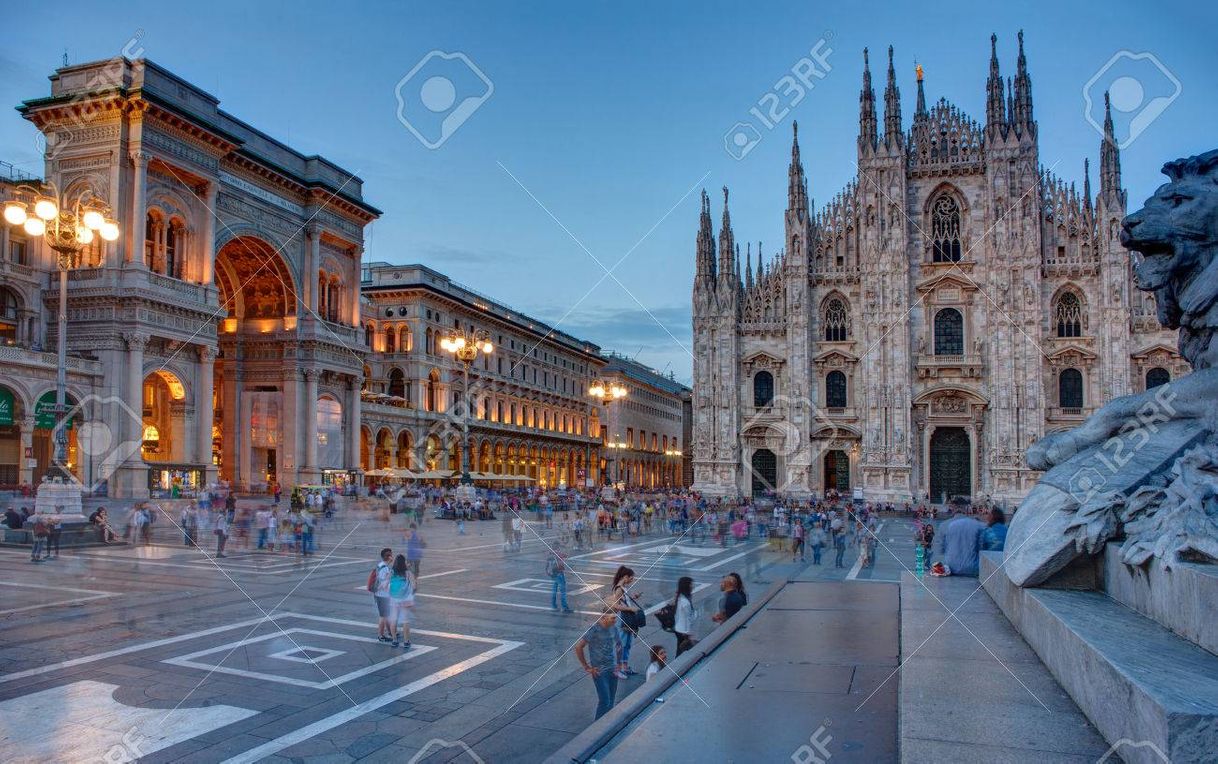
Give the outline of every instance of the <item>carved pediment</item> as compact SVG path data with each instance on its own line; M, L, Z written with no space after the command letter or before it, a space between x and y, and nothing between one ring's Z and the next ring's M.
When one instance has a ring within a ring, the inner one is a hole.
M742 365L748 374L760 370L764 370L777 371L785 364L785 360L776 357L762 351L759 351L748 356L742 360Z
M1139 361L1154 360L1174 360L1179 355L1176 349L1160 342L1131 354L1132 358Z
M972 300L972 294L978 291L978 286L972 281L963 277L956 271L952 271L934 275L916 284L916 290L926 298L933 296L937 299L931 301L937 303L966 302Z
M825 368L840 368L853 366L858 363L859 359L854 355L836 347L827 350L819 354L813 358L813 364L818 367Z
M1046 354L1052 368L1064 368L1078 366L1090 366L1098 359L1098 355L1084 345L1075 342L1071 342L1056 349Z

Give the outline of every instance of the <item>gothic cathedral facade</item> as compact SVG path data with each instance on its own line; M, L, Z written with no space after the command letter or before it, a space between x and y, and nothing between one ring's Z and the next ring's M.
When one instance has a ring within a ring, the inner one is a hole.
M789 169L784 249L768 260L736 244L726 194L717 243L708 198L703 194L693 291L694 374L693 441L694 489L709 495L744 495L772 491L796 497L862 489L864 499L896 502L964 496L1012 502L1021 499L1038 480L1023 458L1028 446L1048 432L1075 426L1109 400L1165 382L1187 371L1171 337L1155 320L1153 298L1133 288L1131 260L1117 238L1127 205L1110 119L1101 145L1098 195L1093 196L1086 162L1082 194L1040 164L1031 87L1020 33L1016 76L1004 85L993 41L983 125L944 100L927 107L920 67L913 124L905 130L890 48L882 121L878 116L866 50L859 110L858 177L821 209L811 207L796 129Z

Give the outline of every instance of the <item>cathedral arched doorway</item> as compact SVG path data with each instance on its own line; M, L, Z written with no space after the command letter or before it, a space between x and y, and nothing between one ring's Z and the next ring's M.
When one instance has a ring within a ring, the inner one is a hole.
M932 434L930 441L930 499L935 502L946 501L956 496L972 496L972 467L970 438L965 429L960 427L937 427Z
M850 489L850 467L849 458L845 450L835 449L826 453L824 463L824 487L826 491L833 490L843 494L848 493Z
M762 448L754 452L751 459L751 467L752 481L751 490L753 495L758 495L768 491L774 491L777 484L777 457L771 449Z

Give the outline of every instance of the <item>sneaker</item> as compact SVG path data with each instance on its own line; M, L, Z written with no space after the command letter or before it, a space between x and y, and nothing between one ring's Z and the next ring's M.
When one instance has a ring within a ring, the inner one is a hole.
M628 678L627 674L621 671L622 670L618 670L613 673L619 680L625 680Z
M379 641L387 643L391 642L392 640L391 638L387 636L383 635L379 636Z
M407 650L411 649L412 644L408 641L407 641L402 644L402 649Z
M565 613L572 613L576 612L572 609L568 607L569 608L563 608L562 612Z
M638 674L639 673L631 668L627 668L625 672L627 676L637 676Z
M391 642L392 647L396 647L395 648L399 646L399 640L395 639Z

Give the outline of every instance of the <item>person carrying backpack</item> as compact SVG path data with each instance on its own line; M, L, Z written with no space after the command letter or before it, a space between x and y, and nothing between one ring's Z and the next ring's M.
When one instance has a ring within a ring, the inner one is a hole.
M692 628L696 615L692 602L693 579L688 576L683 576L678 581L676 594L673 601L674 613L673 626L672 630L676 638L676 656L680 656L684 652L692 647L698 641L693 637Z
M31 562L37 562L50 557L49 551L43 556L47 540L50 534L50 525L40 516L35 518L32 530L33 542Z
M561 551L556 550L547 558L546 573L552 580L552 609L558 612L560 599L562 612L567 613L575 612L568 606L567 597L567 591L566 572L567 568L566 557Z
M378 640L388 643L392 641L392 630L388 623L391 613L390 590L390 580L393 573L389 562L394 559L391 548L383 548L380 552L380 560L369 575L366 587L368 591L374 595L378 616Z

